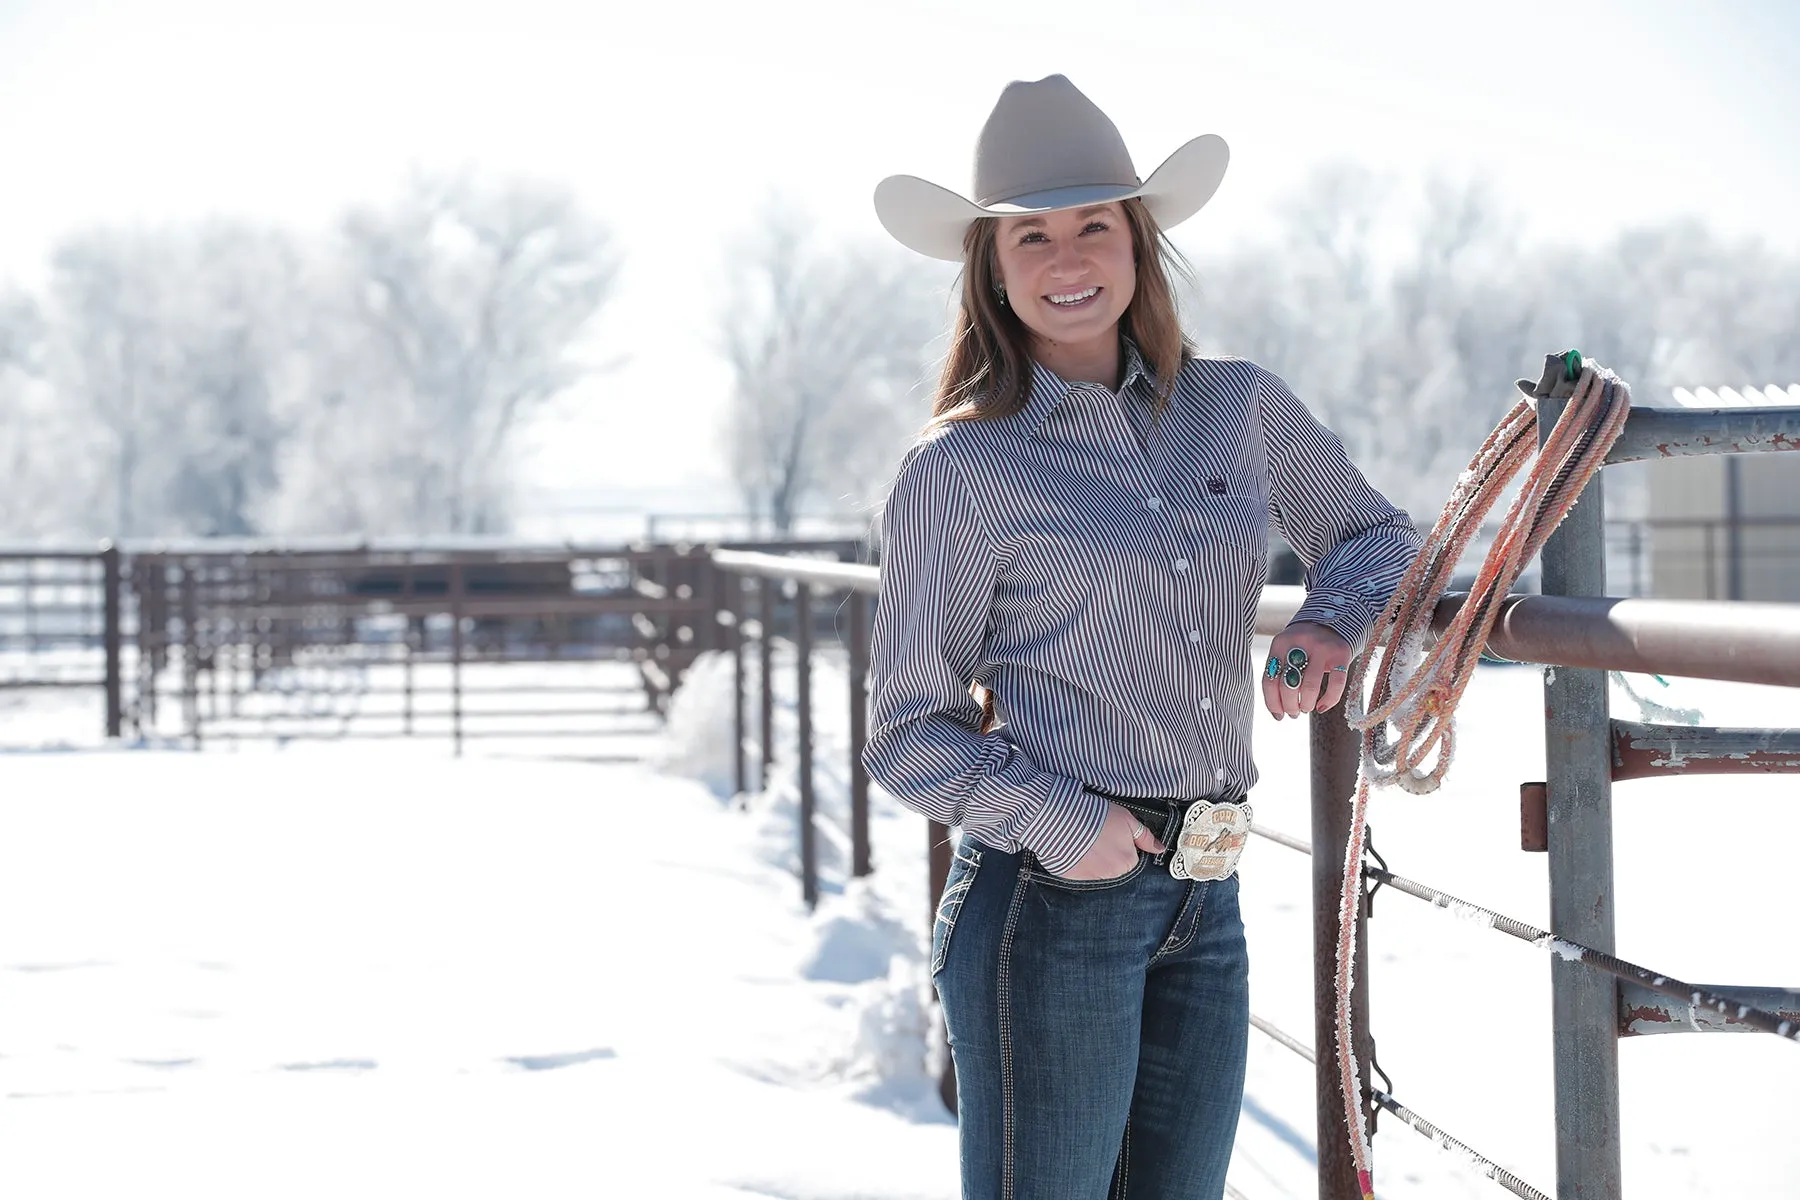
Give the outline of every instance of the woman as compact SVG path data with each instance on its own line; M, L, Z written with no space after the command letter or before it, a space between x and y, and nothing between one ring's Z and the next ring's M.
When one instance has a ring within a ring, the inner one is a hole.
M977 142L974 202L914 177L889 177L875 192L879 218L904 245L964 265L960 310L929 427L904 460L882 516L883 567L872 654L867 770L901 802L962 831L934 931L931 960L957 1070L963 1189L969 1200L1151 1200L1221 1196L1241 1102L1247 1035L1247 963L1234 866L1247 829L1253 687L1278 720L1338 703L1351 653L1391 594L1419 542L1407 517L1376 493L1279 379L1247 361L1196 357L1179 328L1162 231L1194 214L1218 187L1228 156L1218 137L1194 139L1141 183L1114 124L1063 76L1006 87ZM1308 599L1258 672L1249 657L1272 520L1307 565Z

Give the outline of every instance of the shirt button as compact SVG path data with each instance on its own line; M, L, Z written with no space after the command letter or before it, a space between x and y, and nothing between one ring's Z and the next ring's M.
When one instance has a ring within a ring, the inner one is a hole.
M1210 697L1202 697L1199 701L1199 706L1202 711L1210 711L1212 707L1212 701Z
M1159 496L1151 495L1146 498L1145 503L1150 509L1155 510L1160 508L1162 501Z
M1190 564L1187 559L1182 558L1175 560L1174 567L1177 572L1186 572L1189 568Z
M1197 643L1201 641L1203 636L1202 632L1197 629L1188 631L1188 640L1193 643Z
M1224 768L1217 768L1215 774L1215 776L1218 781L1223 781L1226 775L1226 772Z

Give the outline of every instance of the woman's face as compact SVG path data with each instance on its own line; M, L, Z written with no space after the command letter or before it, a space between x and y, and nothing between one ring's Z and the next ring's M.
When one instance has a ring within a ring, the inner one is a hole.
M1008 304L1032 333L1055 344L1077 344L1113 335L1135 292L1135 257L1131 231L1119 203L1110 203L1076 210L1062 210L1044 214L1001 218L997 234L998 265Z

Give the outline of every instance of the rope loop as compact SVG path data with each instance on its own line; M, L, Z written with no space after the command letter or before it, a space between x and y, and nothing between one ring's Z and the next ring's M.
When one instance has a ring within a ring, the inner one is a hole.
M1436 792L1454 758L1454 715L1512 586L1598 472L1630 413L1630 390L1616 374L1573 351L1546 357L1543 376L1486 439L1456 483L1434 527L1370 634L1367 651L1352 663L1346 691L1346 721L1361 734L1361 758L1340 898L1336 986L1336 1028L1340 1084L1353 1155L1366 1200L1373 1200L1368 1131L1353 1046L1350 1004L1367 810L1371 787L1397 786L1417 796ZM1456 567L1488 514L1529 463L1530 467L1478 571L1467 598L1444 635L1430 641L1431 619ZM1567 398L1568 402L1540 447L1537 401Z

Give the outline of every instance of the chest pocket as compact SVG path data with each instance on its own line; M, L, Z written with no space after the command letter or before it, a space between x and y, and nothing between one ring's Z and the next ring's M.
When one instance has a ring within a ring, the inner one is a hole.
M1223 422L1192 431L1179 465L1184 503L1180 506L1189 534L1199 549L1228 579L1255 587L1266 571L1268 548L1268 485L1259 450L1238 422Z

